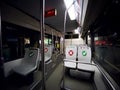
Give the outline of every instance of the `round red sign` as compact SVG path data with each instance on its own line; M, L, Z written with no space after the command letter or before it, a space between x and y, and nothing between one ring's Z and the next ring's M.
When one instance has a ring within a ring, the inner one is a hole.
M73 51L71 50L68 52L71 57L73 55Z
M48 51L48 48L45 48L45 53L49 52Z

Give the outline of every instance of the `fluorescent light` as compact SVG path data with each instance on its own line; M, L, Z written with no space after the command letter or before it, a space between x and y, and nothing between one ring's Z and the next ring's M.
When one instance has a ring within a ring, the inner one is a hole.
M76 34L80 33L79 32L78 29L75 29L74 32Z
M78 28L74 30L74 32L75 34L79 34L80 32L80 27L78 27Z
M76 18L75 12L74 3L73 5L71 4L75 1L71 0L64 0L65 5L68 10L68 13L71 20L75 20ZM71 7L71 5L72 5L72 6Z
M76 19L75 15L74 6L72 5L70 9L68 11L69 16L71 20L75 20Z
M63 41L63 37L61 37L61 41Z

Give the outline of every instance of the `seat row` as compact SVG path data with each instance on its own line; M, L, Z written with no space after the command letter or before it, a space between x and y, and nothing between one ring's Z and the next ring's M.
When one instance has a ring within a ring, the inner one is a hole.
M27 48L25 51L25 53L24 57L13 61L8 62L4 64L5 70L4 69L5 75L6 76L10 75L11 72L15 72L21 75L25 76L34 71L38 69L39 67L39 65L41 61L41 56L40 49L38 48ZM52 53L53 49L53 46L51 45L46 45L44 48L45 55L44 59L45 63L47 63L51 62Z
M74 45L70 45L66 47L65 54L64 62L64 66L71 69L76 69L84 71L91 72L93 73L94 72L94 68L92 67L91 56L91 48L89 46L85 45L80 45L78 46Z

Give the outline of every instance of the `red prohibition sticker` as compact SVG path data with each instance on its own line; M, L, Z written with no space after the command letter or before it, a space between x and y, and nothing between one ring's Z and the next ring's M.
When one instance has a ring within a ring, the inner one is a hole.
M71 50L68 52L71 57L73 55L73 51Z
M48 52L48 48L47 48L44 49L46 54Z

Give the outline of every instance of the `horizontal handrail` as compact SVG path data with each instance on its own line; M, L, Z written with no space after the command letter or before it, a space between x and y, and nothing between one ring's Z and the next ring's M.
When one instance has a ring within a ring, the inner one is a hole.
M84 63L80 61L76 61L73 59L63 59L63 61L72 62L76 63L87 64L96 66L96 64L88 63Z

